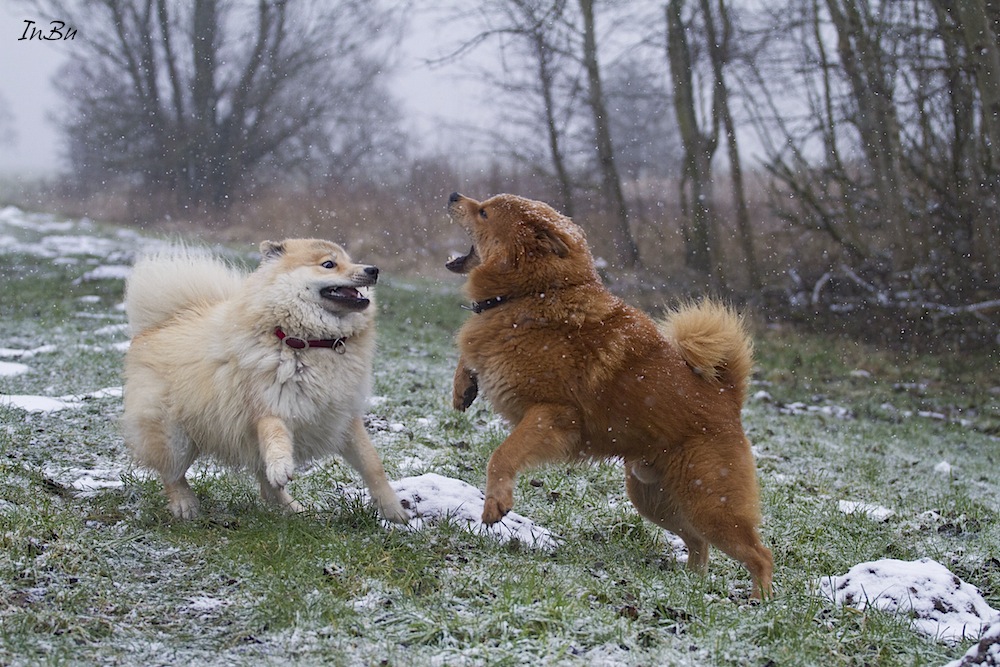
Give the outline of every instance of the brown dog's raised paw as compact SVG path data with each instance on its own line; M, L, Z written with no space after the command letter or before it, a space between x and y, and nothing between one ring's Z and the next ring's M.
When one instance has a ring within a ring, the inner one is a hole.
M478 382L476 374L460 365L456 372L453 387L453 406L456 410L464 412L473 402L478 394Z
M463 393L460 396L457 391L454 393L453 400L454 408L459 411L464 411L471 406L478 394L478 388L476 384L471 384L465 388Z
M484 508L482 516L482 522L487 525L491 525L501 521L506 514L511 510L511 505L504 507L495 497L486 497L484 504Z

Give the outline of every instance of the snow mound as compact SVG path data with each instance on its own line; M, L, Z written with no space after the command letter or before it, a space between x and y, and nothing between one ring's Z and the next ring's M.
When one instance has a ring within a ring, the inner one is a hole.
M404 478L391 483L401 502L412 516L408 527L418 531L426 525L448 520L464 526L472 533L486 535L504 543L515 540L534 548L552 551L557 545L557 540L549 530L514 512L508 513L501 522L490 526L484 525L480 520L484 505L484 494L477 488L463 481L432 473Z
M990 623L996 622L1000 612L990 607L976 588L960 579L940 563L928 558L915 561L887 559L855 565L845 575L823 578L819 584L819 593L838 604L852 606L862 610L870 607L912 617L914 629L939 641L950 643L979 638Z

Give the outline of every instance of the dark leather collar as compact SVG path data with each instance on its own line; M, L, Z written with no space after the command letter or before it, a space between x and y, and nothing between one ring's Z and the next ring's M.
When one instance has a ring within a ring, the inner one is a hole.
M501 305L509 301L509 297L501 296L497 296L481 301L473 302L469 305L462 305L462 309L470 310L475 313L478 314Z

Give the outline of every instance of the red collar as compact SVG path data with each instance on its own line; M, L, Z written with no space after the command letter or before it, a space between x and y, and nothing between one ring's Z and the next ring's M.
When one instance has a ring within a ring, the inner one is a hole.
M340 354L346 353L346 337L334 339L304 339L287 335L280 327L276 327L274 331L275 335L285 344L294 349L315 348L331 348Z

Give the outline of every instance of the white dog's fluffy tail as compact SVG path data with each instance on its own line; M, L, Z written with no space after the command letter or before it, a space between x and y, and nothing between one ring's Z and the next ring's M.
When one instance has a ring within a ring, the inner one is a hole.
M137 261L126 283L125 308L132 336L165 321L181 310L201 305L208 305L229 298L241 287L245 275L204 251L182 247L175 247L169 251L145 256Z

